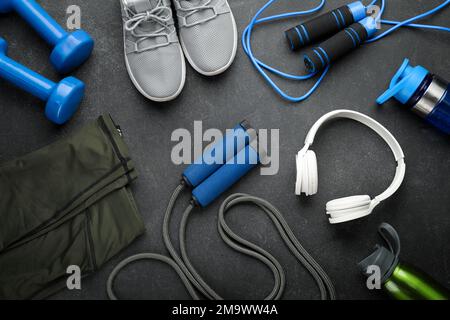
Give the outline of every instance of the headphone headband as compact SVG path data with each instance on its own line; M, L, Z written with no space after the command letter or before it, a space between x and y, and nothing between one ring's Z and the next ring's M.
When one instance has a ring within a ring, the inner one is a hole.
M391 149L395 157L395 161L406 158L400 145L391 133L384 127L380 123L366 115L355 111L342 109L338 110L332 111L324 115L318 120L316 122L309 131L307 137L306 135L305 143L308 147L312 145L317 132L322 125L330 120L340 118L344 118L354 120L359 122L365 125L370 128L378 134L388 145Z

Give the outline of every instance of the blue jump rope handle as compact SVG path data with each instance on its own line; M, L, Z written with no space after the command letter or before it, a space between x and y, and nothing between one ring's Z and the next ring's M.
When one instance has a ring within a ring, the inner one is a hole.
M445 133L450 135L450 85L449 85L446 92L441 100L427 117L426 119L429 123Z
M320 15L310 20L296 26L286 31L285 34L288 41L288 44L291 50L298 50L307 45L318 42L335 34L354 23L359 21L366 17L366 8L359 0L350 4L338 8L329 12Z
M191 187L196 187L207 178L233 157L255 138L254 130L252 129L247 121L244 121L239 124L220 141L213 146L204 151L203 155L192 164L186 168L182 175L185 182Z
M92 38L84 30L78 30L72 33L66 31L37 3L33 0L0 0L0 13L6 13L11 11L15 11L34 28L35 31L49 44L54 47L50 59L54 67L61 73L68 73L80 65L87 60L93 50L94 42Z
M202 207L206 207L216 199L259 163L259 156L257 151L250 145L248 145L243 149L233 158L228 161L192 191L194 202Z

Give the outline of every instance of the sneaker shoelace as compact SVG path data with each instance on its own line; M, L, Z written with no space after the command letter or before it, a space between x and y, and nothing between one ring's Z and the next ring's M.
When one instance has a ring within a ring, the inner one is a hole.
M171 8L163 4L162 0L159 0L156 6L152 9L145 12L139 13L135 12L125 4L125 9L128 15L129 19L125 22L124 26L125 30L129 31L133 36L142 40L145 38L152 38L162 36L167 36L170 32L170 26L169 22L172 17L172 12ZM137 32L137 28L146 22L153 22L162 27L152 32Z

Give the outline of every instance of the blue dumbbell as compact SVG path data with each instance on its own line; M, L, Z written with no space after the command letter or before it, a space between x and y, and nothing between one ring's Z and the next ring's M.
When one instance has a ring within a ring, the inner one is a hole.
M57 83L52 82L39 74L27 68L13 60L7 57L7 42L2 38L0 38L0 77L10 82L20 88L47 102L45 112L47 118L57 124L62 124L69 120L77 109L84 95L84 83L73 77L68 77Z
M0 13L7 13L12 11L16 11L20 15L32 26L45 41L54 47L50 57L51 62L58 72L63 73L67 73L79 66L87 60L93 50L94 42L87 32L82 30L78 30L72 33L68 33L38 4L33 0L0 0Z

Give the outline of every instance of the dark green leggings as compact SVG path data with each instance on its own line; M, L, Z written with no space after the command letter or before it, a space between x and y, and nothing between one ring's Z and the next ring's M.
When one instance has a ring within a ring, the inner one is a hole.
M68 265L79 265L83 276L93 272L144 232L144 226L133 198L128 186L136 177L136 172L120 132L109 116L102 116L76 133L30 154L0 165L0 299L16 299L43 298L66 286Z

